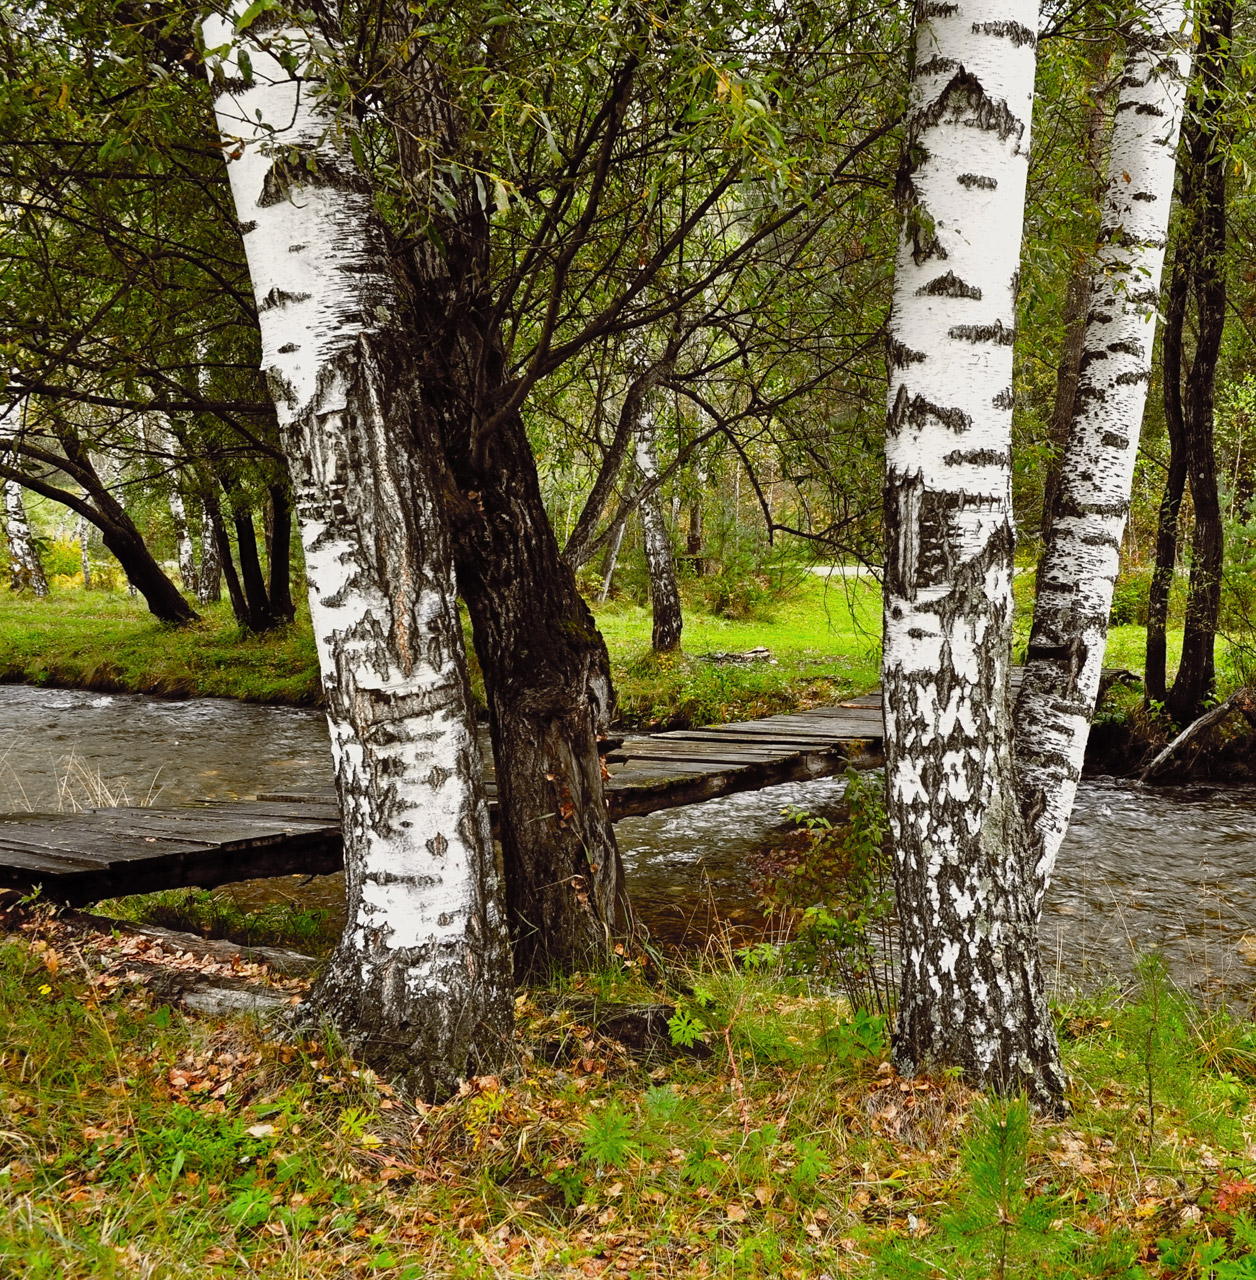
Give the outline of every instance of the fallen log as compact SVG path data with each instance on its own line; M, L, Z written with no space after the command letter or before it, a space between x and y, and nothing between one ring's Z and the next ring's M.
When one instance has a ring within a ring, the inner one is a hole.
M1161 771L1171 758L1202 732L1226 719L1229 715L1237 711L1249 717L1256 712L1256 703L1250 689L1246 686L1238 690L1222 703L1201 715L1168 744L1146 767L1139 776L1138 781L1144 783Z

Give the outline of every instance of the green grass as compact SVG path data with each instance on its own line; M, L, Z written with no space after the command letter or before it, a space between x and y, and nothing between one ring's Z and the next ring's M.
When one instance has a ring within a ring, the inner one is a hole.
M55 589L45 601L0 591L0 677L10 681L175 696L229 696L251 701L311 705L320 698L316 654L306 614L295 624L264 636L242 634L225 602L202 609L202 621L185 628L171 628L154 621L141 600L116 592Z
M596 607L595 613L611 654L622 715L627 723L651 726L701 724L756 717L826 702L874 688L879 681L881 610L879 585L872 579L830 580L808 575L759 618L736 619L704 613L690 605L685 612L682 656L655 658L650 651L651 617L649 607L613 601ZM762 647L769 649L776 663L718 664L705 661L701 655L745 651Z
M519 996L514 1057L501 1076L476 1078L443 1107L415 1107L345 1056L328 1036L293 1041L253 1020L207 1018L155 1003L111 938L79 938L36 916L0 944L0 1274L54 1280L254 1276L264 1280L674 1277L1029 1278L1048 1280L1238 1280L1256 1265L1256 1160L1253 1156L1256 1038L1249 1025L1192 1007L1145 966L1142 988L1128 997L1082 998L1056 1010L1074 1111L1065 1121L1031 1116L1021 1103L992 1100L945 1073L900 1081L884 1063L884 1032L833 1036L851 1017L843 1004L785 977L761 947L746 965L727 953L677 975L675 987L650 990L628 972L592 975ZM677 1002L676 1030L706 1054L637 1056L599 1032L592 1011L600 1000Z

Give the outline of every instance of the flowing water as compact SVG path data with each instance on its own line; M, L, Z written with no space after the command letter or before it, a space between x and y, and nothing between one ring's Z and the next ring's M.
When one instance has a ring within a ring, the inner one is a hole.
M1044 912L1043 944L1048 970L1066 987L1129 976L1134 955L1154 949L1163 951L1177 980L1199 989L1219 989L1245 1000L1256 985L1256 788L1195 786L1147 789L1125 780L1084 780ZM326 724L320 712L207 699L168 701L139 696L0 686L0 811L44 811L113 802L167 805L248 796L264 790L319 787L330 779ZM654 931L669 939L704 934L714 917L753 928L758 923L753 880L758 853L789 826L781 811L791 805L822 815L836 810L844 783L832 779L787 785L623 821L616 826L634 899ZM234 891L246 903L280 895L335 909L342 893L338 877L323 877L303 887L296 879L255 882Z

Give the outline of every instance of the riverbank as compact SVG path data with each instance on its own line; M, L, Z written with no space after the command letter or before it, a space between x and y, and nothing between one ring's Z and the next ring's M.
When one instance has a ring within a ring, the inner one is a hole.
M649 652L650 616L647 608L613 602L595 609L610 651L625 726L650 728L723 722L806 708L875 687L879 677L879 596L876 582L832 583L809 576L785 598L762 607L758 618L742 620L706 613L691 604L686 613L685 654L656 660ZM225 603L207 607L200 622L179 630L156 623L140 602L120 593L56 589L46 601L0 592L0 681L111 692L135 692L170 698L209 696L297 706L315 706L321 701L315 647L303 604L293 625L263 636L242 635ZM752 649L768 652L737 660ZM483 690L473 663L473 684Z
M1061 1121L1030 1116L1021 1102L996 1102L943 1074L902 1081L887 1064L884 1024L786 977L770 947L735 956L715 950L665 987L647 987L628 969L520 992L511 1060L499 1076L474 1078L443 1107L414 1106L324 1038L289 1040L264 1016L198 1014L178 994L228 982L258 1008L299 998L305 983L257 965L176 954L148 938L74 932L41 912L10 910L0 945L0 1207L0 1270L41 1280L136 1276L379 1277L759 1277L1106 1276L1136 1279L1251 1274L1256 1196L1256 1039L1249 1027L1181 1002L1148 965L1137 991L1056 1008L1074 1113ZM654 1006L676 1032L645 1029L625 1009Z

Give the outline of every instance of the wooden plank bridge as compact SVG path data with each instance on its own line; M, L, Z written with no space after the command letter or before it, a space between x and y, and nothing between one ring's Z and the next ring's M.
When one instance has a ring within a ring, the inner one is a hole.
M0 887L28 892L39 886L45 897L78 905L116 896L189 886L211 887L245 879L293 874L326 874L343 866L339 814L333 790L325 787L310 791L262 794L251 800L208 803L181 808L105 808L53 815L13 814L0 816ZM880 765L883 727L879 692L834 706L753 721L630 737L607 755L610 809L614 820L783 783L833 776L852 764L865 768ZM490 765L487 782L495 821L495 788Z

